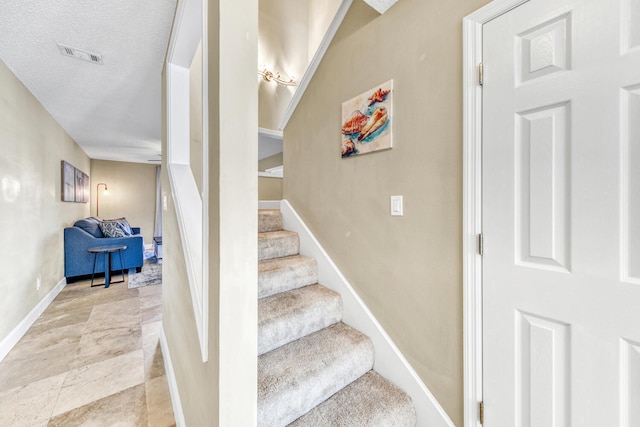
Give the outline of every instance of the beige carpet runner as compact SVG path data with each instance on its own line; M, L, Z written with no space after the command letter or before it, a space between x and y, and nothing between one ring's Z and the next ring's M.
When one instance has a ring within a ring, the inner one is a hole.
M397 387L373 371L374 349L370 338L342 322L342 300L339 294L319 284L316 260L299 255L299 239L296 233L282 230L282 218L279 211L261 210L259 214L259 238L258 371L258 426L414 426L416 421L416 414L410 397Z

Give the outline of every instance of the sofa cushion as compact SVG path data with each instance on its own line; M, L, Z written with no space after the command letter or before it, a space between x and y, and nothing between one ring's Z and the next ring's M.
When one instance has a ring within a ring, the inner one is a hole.
M76 221L74 226L80 228L93 236L97 238L101 238L105 237L102 231L99 226L100 221L93 218L87 218Z
M102 221L99 225L99 227L103 233L107 237L126 237L127 235L119 222L115 221Z

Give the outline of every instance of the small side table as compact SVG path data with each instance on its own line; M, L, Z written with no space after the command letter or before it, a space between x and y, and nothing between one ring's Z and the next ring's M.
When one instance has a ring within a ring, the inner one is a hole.
M91 282L91 287L97 286L101 286L104 284L93 284L96 269L97 257L100 254L105 254L105 281L104 285L107 289L111 282L111 254L118 252L120 256L122 271L122 280L114 283L120 283L125 281L124 274L124 265L122 252L128 247L125 245L104 245L106 246L101 246L89 248L88 252L94 254L94 263Z

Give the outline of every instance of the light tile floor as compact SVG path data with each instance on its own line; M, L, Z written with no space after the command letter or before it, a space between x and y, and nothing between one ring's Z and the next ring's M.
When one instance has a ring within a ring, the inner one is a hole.
M112 284L108 289L101 287L90 288L89 280L67 285L14 348L0 364L0 426L24 427L57 426L142 426L165 427L175 425L159 339L161 324L161 284L127 290L127 283Z

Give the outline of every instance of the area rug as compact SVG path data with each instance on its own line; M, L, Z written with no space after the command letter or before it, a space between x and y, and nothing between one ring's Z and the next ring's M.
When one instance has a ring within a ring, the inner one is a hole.
M159 284L162 282L162 264L157 262L156 257L153 258L145 259L142 269L140 273L136 273L135 270L131 270L128 274L128 288L130 289Z

